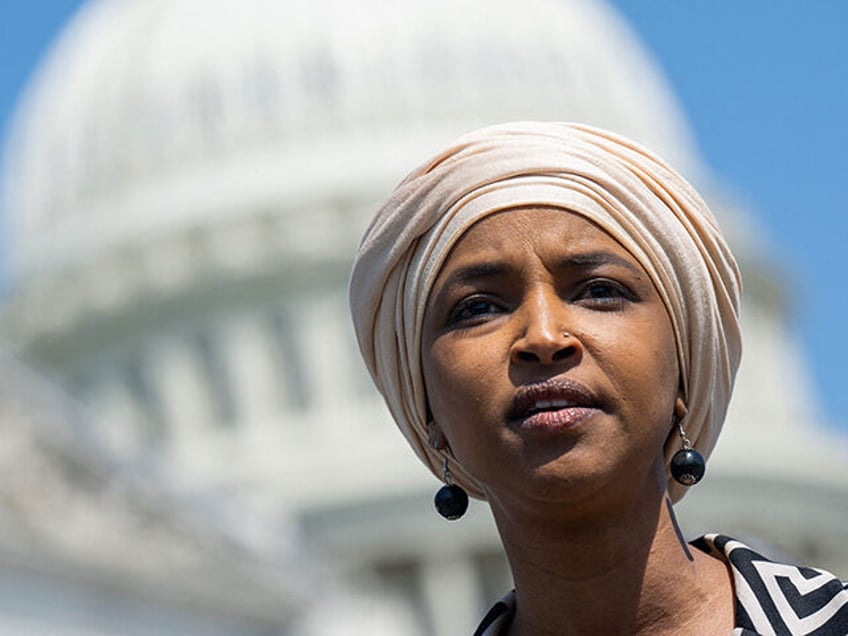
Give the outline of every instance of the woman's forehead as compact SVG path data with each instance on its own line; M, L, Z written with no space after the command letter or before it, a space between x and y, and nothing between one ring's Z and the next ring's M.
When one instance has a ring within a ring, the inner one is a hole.
M635 264L639 264L620 243L593 221L574 211L550 207L529 207L511 209L489 215L475 222L456 240L441 267L442 272L470 262L493 260L501 260L508 255L514 258L544 252L557 259L578 258L582 253L587 260L600 250L619 255L620 259Z

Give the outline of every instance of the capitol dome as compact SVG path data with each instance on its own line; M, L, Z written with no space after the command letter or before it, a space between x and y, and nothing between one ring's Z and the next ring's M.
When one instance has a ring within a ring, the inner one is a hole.
M685 123L655 65L622 20L601 2L534 0L517 5L501 0L435 0L429 3L326 0L253 0L235 3L218 0L102 0L85 5L52 51L22 103L7 156L6 209L11 212L12 283L59 273L129 245L244 212L246 190L256 210L286 201L313 200L322 192L385 189L416 161L457 134L481 125L514 119L579 120L615 129L647 144L681 168L692 168L694 155Z

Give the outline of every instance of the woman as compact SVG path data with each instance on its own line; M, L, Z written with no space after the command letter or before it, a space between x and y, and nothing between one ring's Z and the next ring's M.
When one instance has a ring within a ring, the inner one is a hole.
M688 545L680 534L672 506L700 476L723 423L741 353L738 313L740 285L737 267L707 206L681 176L650 152L615 134L575 124L518 123L493 127L465 136L408 176L373 220L361 244L351 279L351 306L360 347L370 372L400 428L419 457L446 485L437 496L437 508L447 518L462 516L469 494L489 501L513 574L516 588L493 607L476 631L477 635L848 633L848 591L832 574L771 563L729 538L712 534Z

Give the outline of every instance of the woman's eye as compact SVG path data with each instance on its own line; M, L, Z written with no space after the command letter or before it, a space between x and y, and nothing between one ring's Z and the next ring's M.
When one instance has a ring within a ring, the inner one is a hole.
M458 303L451 312L448 323L453 324L471 321L487 317L499 312L500 308L491 301L484 298L476 297L472 297Z
M578 300L586 301L592 304L603 306L617 306L635 300L635 296L629 289L622 285L613 281L607 280L594 280L586 284L582 289L579 295Z

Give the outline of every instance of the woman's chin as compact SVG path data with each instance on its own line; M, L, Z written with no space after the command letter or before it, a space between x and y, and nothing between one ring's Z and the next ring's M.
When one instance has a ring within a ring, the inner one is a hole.
M527 510L536 509L540 512L554 512L558 515L585 515L589 508L601 513L604 509L613 514L636 503L651 500L661 500L665 486L664 481L657 479L654 470L646 465L643 470L629 470L623 475L619 465L606 465L594 457L573 452L527 466L521 475L514 474L507 480L499 480L488 489L490 502L498 501L506 509Z

